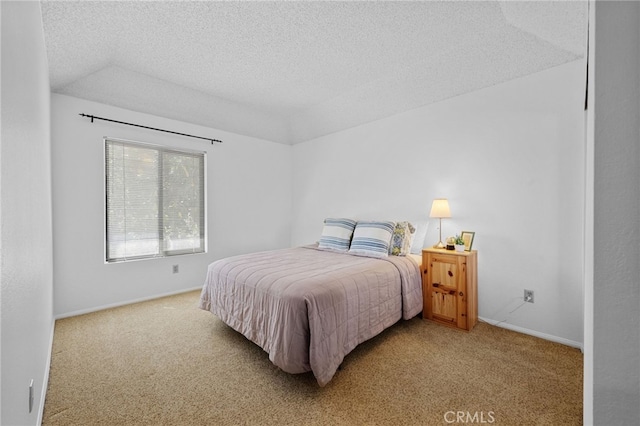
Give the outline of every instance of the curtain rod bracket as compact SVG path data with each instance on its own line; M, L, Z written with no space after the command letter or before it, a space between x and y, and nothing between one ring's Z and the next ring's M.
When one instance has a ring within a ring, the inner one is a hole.
M168 130L151 127L137 124L120 121L81 113L79 115L83 117L87 117L91 119L91 123L93 123L94 119L106 121L126 125L143 128L151 130L157 131L179 135L194 138L211 141L212 146L215 142L222 143L221 140L192 135Z

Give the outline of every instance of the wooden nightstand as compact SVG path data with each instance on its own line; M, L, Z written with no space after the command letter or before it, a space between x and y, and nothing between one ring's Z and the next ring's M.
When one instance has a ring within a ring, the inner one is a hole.
M422 249L423 317L445 325L469 331L474 327L478 319L477 296L477 251L460 252L437 249Z

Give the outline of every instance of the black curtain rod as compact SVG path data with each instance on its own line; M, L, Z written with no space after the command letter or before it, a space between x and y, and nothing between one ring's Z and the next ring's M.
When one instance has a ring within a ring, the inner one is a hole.
M163 132L184 136L194 138L206 140L211 141L212 146L215 142L219 143L223 142L221 140L192 135L173 131L163 129L155 128L137 124L120 121L114 120L86 114L80 112L79 116L90 118L93 124L94 119L106 121L132 126L153 130Z

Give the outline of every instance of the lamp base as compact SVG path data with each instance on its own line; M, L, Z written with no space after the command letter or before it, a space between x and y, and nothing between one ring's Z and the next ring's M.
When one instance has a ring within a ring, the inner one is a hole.
M440 249L445 249L446 247L444 243L442 241L442 218L439 218L439 242L433 246L433 248Z

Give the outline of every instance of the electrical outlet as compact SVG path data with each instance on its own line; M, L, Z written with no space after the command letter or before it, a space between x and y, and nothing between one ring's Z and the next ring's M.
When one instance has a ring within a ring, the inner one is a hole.
M177 265L173 265L172 269L174 274L179 272L179 265L175 264Z
M34 397L34 388L33 390L34 381L32 378L29 385L29 399L28 403L29 409L29 413L31 413L33 409Z
M526 290L525 288L524 293L524 300L525 302L534 303L534 292L531 290Z

